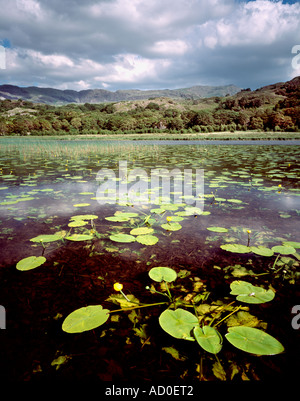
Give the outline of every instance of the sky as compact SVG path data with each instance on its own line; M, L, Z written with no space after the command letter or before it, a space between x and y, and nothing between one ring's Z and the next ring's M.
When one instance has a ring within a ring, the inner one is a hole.
M300 1L263 0L63 0L0 0L0 84L10 84L24 87L29 86L49 87L66 90L106 89L112 91L127 89L166 89L185 88L197 85L210 85L214 86L233 84L243 88L254 89L277 82L284 82L300 75L300 34Z

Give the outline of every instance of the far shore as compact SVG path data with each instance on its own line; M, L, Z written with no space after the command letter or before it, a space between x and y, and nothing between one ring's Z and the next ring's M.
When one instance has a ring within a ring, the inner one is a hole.
M30 135L22 136L16 135L4 136L0 136L0 140L6 138L33 138L43 140L79 140L83 139L102 140L178 140L207 140L211 141L218 140L232 140L236 141L251 140L265 140L269 141L274 140L300 140L300 132L272 132L274 131L267 132L239 131L231 132L196 133L169 133L165 132L159 133L127 134L109 134L67 135L54 135L36 136Z

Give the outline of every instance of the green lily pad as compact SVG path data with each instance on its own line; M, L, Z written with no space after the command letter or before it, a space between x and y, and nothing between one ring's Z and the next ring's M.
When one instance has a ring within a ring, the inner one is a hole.
M120 234L114 234L109 237L112 241L123 243L128 243L135 242L136 240L136 238L134 236L126 234L118 233Z
M176 231L182 228L182 227L179 223L175 222L169 222L171 223L166 223L161 225L162 228L168 231Z
M198 325L198 320L196 316L189 312L183 309L179 308L175 310L166 309L160 316L159 319L159 323L162 329L172 336L179 339L183 339L191 341L194 341L194 339L191 335L191 331Z
M75 204L72 206L77 207L83 207L90 206L90 204L88 203L78 203L80 204Z
M74 220L93 220L99 218L97 217L99 216L90 214L87 214L83 215L79 215L73 216L69 219Z
M282 245L278 245L280 246L276 246L272 247L273 252L282 254L283 255L293 254L296 253L296 249L294 247L290 246Z
M152 235L147 235L147 234L145 235L140 235L136 237L136 241L144 245L154 245L158 242L158 238L156 236Z
M137 227L139 228L135 228L130 231L130 234L133 235L140 235L149 234L153 233L154 230L152 228L146 227Z
M112 216L108 217L105 217L105 220L115 222L122 222L129 221L129 217L119 216Z
M126 218L130 218L137 217L138 215L138 213L132 212L117 212L116 211L115 216L125 217Z
M71 241L84 241L93 239L93 235L89 234L74 234L72 235L64 238Z
M251 252L251 248L241 244L226 244L224 245L220 245L221 249L231 252L236 253L247 253Z
M243 203L241 200L237 199L227 199L228 202L237 203Z
M63 238L63 234L61 233L56 234L40 235L36 237L30 239L31 242L35 242L39 243L41 242L45 243L54 242L62 239Z
M263 246L259 246L255 247L256 246L251 246L250 248L252 252L258 255L265 256L269 257L273 255L274 253L272 249L267 248Z
M151 279L157 282L163 282L161 281L169 282L169 283L176 280L177 276L177 273L172 269L168 267L155 267L151 269L148 274Z
M100 305L92 305L85 307L83 307L74 311L67 316L64 321L62 325L62 330L68 333L79 333L90 330L94 329L105 323L108 320L110 311L104 308Z
M207 230L215 232L220 232L218 233L224 232L228 232L228 229L221 227L207 227Z
M88 224L88 221L87 221L76 219L77 220L72 221L67 225L70 227L79 227L84 226Z
M200 326L196 326L193 332L196 339L199 345L206 351L211 353L216 354L221 351L222 345L222 338L219 332L214 328L206 325L202 329Z
M288 241L284 242L283 243L284 246L289 246L297 249L300 248L300 242Z
M168 217L169 221L178 222L184 220L183 217L176 215L178 216L170 216Z
M271 289L267 290L261 287L254 286L250 283L239 280L231 282L230 286L231 290L230 294L237 295L237 300L247 303L254 304L259 304L263 303L268 302L274 299L275 293Z
M237 326L228 328L228 332L225 336L228 341L237 348L250 353L258 355L273 355L281 353L284 351L283 345L276 339L270 335L263 331L258 329L246 326Z
M21 260L17 263L16 268L21 271L27 271L35 268L40 266L46 262L46 258L42 256L37 257L35 256L29 256L31 257L27 257Z

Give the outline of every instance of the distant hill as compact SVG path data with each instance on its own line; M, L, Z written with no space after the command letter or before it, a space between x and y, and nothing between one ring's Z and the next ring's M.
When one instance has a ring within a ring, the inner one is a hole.
M59 105L74 103L82 104L87 103L95 104L99 103L141 100L151 98L164 97L176 99L191 99L195 100L203 98L215 97L216 96L223 97L227 95L234 95L242 89L234 85L216 86L194 86L189 88L156 90L119 90L114 92L101 89L95 89L79 91L69 90L62 90L50 88L30 87L20 87L12 85L0 85L0 100L9 99L14 100L21 99L30 101L36 103L41 103Z

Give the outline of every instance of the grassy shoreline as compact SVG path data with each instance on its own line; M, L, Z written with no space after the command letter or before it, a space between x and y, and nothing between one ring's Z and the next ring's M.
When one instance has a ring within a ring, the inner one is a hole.
M67 135L35 136L31 135L26 137L24 136L2 136L0 139L15 138L34 138L44 140L79 140L83 139L100 140L164 140L206 140L210 141L219 140L254 140L258 141L263 140L300 140L300 132L253 132L238 131L234 132L225 132L203 133L174 134L168 133L123 134L99 135L94 134L84 135Z

